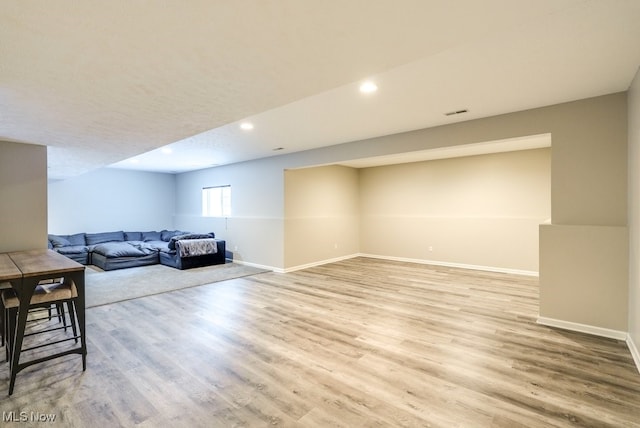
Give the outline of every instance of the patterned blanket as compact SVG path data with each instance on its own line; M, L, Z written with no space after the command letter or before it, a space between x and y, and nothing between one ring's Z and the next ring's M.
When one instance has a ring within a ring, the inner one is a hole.
M203 239L189 239L181 240L177 241L176 246L178 250L180 257L188 257L204 255L209 254L213 254L217 253L217 245L215 239L211 238L205 238Z

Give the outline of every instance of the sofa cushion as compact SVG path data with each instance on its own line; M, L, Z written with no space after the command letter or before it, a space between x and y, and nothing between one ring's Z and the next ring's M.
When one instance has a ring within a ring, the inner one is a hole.
M124 233L125 241L141 241L143 240L142 236L142 232L127 232L125 231Z
M168 242L173 236L181 235L189 233L190 232L186 232L177 230L170 231L168 230L164 230L162 231L161 232L161 240L164 241Z
M93 252L100 254L108 258L129 257L138 257L152 254L158 251L142 246L138 246L128 242L109 242L97 244L93 248Z
M158 251L165 252L170 252L168 245L169 243L165 241L146 241L140 244L143 245L147 247Z
M78 234L69 235L65 236L68 241L69 241L71 245L76 246L82 246L86 245L86 234L84 233L76 233Z
M48 240L50 241L54 248L65 247L65 246L69 246L72 244L67 239L62 236L54 235L48 235Z
M73 254L79 254L88 253L89 250L87 246L83 245L71 245L69 246L57 247L56 250L59 253L64 255Z
M123 231L117 231L115 232L89 233L86 234L86 243L89 245L94 245L103 243L108 242L121 242L125 240Z
M55 249L56 248L66 246L81 246L86 245L85 238L85 233L79 233L71 235L48 235L49 240Z
M147 232L142 232L142 240L145 241L160 241L161 239L161 232L155 231L151 231Z

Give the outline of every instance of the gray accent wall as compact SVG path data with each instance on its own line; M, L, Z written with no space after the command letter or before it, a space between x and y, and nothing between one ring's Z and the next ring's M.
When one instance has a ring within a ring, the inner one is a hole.
M67 180L49 182L49 212L48 231L52 234L71 234L79 232L102 232L122 230L134 230L143 231L169 229L173 227L173 217L175 206L175 175L169 174L102 168Z
M273 157L264 159L180 174L176 178L176 192L175 227L182 230L201 231L214 231L217 237L227 240L227 250L234 253L234 259L255 265L278 269L284 266L284 171L286 164L284 157ZM223 185L231 185L232 215L228 218L201 217L202 188Z

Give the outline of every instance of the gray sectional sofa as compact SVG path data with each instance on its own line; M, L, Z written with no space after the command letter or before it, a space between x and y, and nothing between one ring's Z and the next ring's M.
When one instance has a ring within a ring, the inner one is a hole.
M49 235L49 248L78 262L85 265L91 264L99 267L104 270L110 270L155 264L159 263L179 269L183 269L225 263L226 247L226 241L215 239L215 233L196 234L180 231L161 231L135 232L120 231L97 233L80 233L69 235Z

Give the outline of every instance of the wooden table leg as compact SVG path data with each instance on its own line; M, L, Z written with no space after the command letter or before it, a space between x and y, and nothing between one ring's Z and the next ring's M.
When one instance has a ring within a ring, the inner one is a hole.
M80 272L72 273L71 277L75 284L78 295L77 299L76 312L80 333L82 355L83 371L86 371L86 357L87 353L86 340L85 300L85 278L84 271Z

